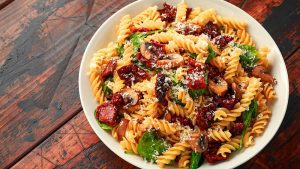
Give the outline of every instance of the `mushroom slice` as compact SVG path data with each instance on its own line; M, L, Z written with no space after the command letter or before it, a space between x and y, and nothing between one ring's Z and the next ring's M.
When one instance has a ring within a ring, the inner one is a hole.
M228 85L226 81L222 78L217 76L218 77L216 77L211 80L209 80L209 89L213 92L219 96L224 96L228 89Z
M152 54L151 50L150 50L152 46L151 45L150 43L144 42L146 43L142 43L140 47L140 51L144 58L145 57L147 59L151 59Z
M199 133L195 133L191 134L190 138L189 138L188 142L190 145L192 150L196 152L201 153L207 150L208 144L208 138L206 133L201 131Z
M273 84L275 80L273 76L271 74L267 74L266 72L266 68L262 66L256 66L252 71L252 75L256 77L261 78L262 81L271 83Z
M242 93L240 89L236 83L232 83L232 88L236 97L236 98L240 100L242 97Z
M184 59L181 55L176 53L171 53L173 54L168 54L165 59L159 60L156 62L157 66L161 68L173 68L178 67L182 65L183 65L184 61Z
M124 88L126 89L122 89L120 92L122 96L125 103L124 109L125 108L126 108L136 105L139 99L139 94L134 90L130 88Z

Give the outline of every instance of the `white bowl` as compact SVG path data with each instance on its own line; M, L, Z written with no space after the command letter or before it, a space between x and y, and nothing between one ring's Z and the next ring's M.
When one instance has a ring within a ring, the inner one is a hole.
M263 149L270 141L277 131L284 117L286 110L288 101L289 91L288 75L282 55L275 42L266 30L252 17L237 7L227 2L220 0L186 0L189 7L195 7L199 6L203 9L214 8L221 15L243 20L247 22L249 27L249 32L259 48L260 47L265 46L270 48L270 54L268 56L273 67L272 72L278 82L275 89L277 93L278 97L277 101L272 105L272 116L269 124L262 136L255 139L255 145L234 153L229 160L212 165L205 162L200 169L213 168L217 169L234 168L244 163ZM85 114L90 124L95 132L105 145L109 148L116 154L128 162L138 167L147 169L158 168L158 165L147 163L140 157L136 155L125 154L119 143L107 132L104 131L97 123L93 113L98 104L93 96L87 73L89 70L89 65L93 55L97 50L106 46L110 42L116 40L115 28L117 24L119 24L121 17L127 14L134 16L146 9L147 7L157 5L161 7L164 2L163 0L139 0L128 5L117 12L104 22L100 28L96 32L89 43L84 53L79 72L79 90L81 103ZM181 1L179 0L175 0L171 1L166 1L170 4L175 5Z

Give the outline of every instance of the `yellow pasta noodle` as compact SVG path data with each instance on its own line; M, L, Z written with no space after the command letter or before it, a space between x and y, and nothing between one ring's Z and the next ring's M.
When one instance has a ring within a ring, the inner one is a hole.
M237 42L241 44L247 44L245 45L255 46L255 44L252 39L250 35L245 31L247 30L237 30L237 37L238 37L236 41Z
M276 94L276 93L273 87L270 83L265 83L267 84L264 84L263 92L268 101L275 99L277 97Z
M130 27L132 23L131 24L131 19L130 15L124 15L126 16L122 17L120 25L119 25L117 33L118 33L117 40L118 44L122 44L126 38L130 35L131 31L130 32Z
M155 128L155 129L160 131L162 133L166 135L170 135L173 134L177 131L176 127L178 126L174 123L169 123L168 121L164 120L159 120L155 118L150 117L146 117L144 121L143 120L143 125L147 128Z
M183 168L188 166L190 162L191 155L191 151L186 151L182 153L178 161L178 167Z
M227 154L229 154L233 151L235 151L240 148L240 144L241 136L237 136L233 138L230 138L232 139L228 142L227 142L224 144L219 148L217 153L218 155L222 155L223 157L227 157Z
M191 147L190 146L188 143L184 142L178 142L180 143L176 143L173 145L174 146L170 148L161 155L157 157L156 163L161 167L164 167L164 165L168 164L173 160L179 155L187 149Z
M218 24L223 25L227 25L227 26L238 30L240 29L245 30L247 28L247 24L243 21L237 20L232 18L219 16L220 15L212 15L214 19Z
M233 77L234 77L238 68L239 60L239 56L240 56L242 52L241 49L237 48L235 48L231 53L230 51L230 56L228 64L228 68L227 66L224 76L225 80L230 81L228 82L232 82L233 81Z
M178 4L177 5L177 10L175 18L176 23L177 22L182 22L186 20L187 19L186 16L187 9L187 5L184 0L183 0Z
M214 130L209 130L209 134L208 136L212 139L218 141L224 142L226 141L230 141L231 135L231 133L227 130L228 131L224 131L221 129L212 129Z

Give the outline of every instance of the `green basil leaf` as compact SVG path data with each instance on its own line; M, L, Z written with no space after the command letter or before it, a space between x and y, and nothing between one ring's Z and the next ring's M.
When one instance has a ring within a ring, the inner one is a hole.
M124 49L124 45L118 45L116 49L119 57L122 58L123 57Z
M257 116L256 115L258 110L258 105L256 100L252 100L250 106L249 105L249 110L247 110L242 113L242 117L244 125L244 128L241 135L240 147L244 146L243 145L243 139L246 133L247 129L249 126L252 118Z
M146 131L142 136L138 144L137 149L138 153L147 160L150 161L155 161L157 156L158 156L167 149L167 148L171 146L167 144L163 139L159 138L157 134L153 131Z
M141 62L140 62L136 57L132 59L132 63L144 70L148 72L150 72L150 69L148 68Z
M204 161L203 155L200 153L198 153L193 151L191 156L189 169L196 169L202 165Z
M255 67L258 60L259 60L258 55L258 51L255 47L248 45L236 44L234 45L243 50L243 52L240 56L240 62L243 68L250 71Z
M96 117L96 109L94 112L94 117L95 117L97 122L102 129L107 130L112 130L113 128L113 127L108 125L104 123L101 123L98 119L98 117Z
M112 94L112 90L108 87L108 83L112 81L113 77L111 76L109 76L106 81L105 80L102 84L102 88L103 92L105 95L109 95Z
M196 59L197 58L197 54L195 53L188 52L188 54L191 58Z
M146 33L142 32L137 32L133 34L132 34L129 39L130 39L130 41L133 46L133 51L135 55L138 51L142 42L143 42L143 40L147 35Z
M215 58L217 54L216 53L212 48L211 46L208 46L208 53L209 51L208 56L205 62L205 63L209 63L211 59Z
M194 99L196 99L207 92L207 90L205 89L200 89L196 90L191 89L190 88L188 92L190 96Z

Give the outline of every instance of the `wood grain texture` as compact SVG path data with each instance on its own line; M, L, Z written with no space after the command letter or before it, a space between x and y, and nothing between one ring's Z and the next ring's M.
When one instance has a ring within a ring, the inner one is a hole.
M1 52L0 59L1 66L0 71L0 151L0 168L6 166L10 166L31 150L68 120L78 113L81 109L78 92L78 71L82 55L87 44L93 34L102 23L113 13L131 1L100 1L84 1L80 0L68 1L64 0L54 1L47 1L41 0L37 1L26 0L22 1L15 1L1 11L0 9L0 48ZM13 22L17 20L20 22Z
M21 160L17 164L12 167L13 169L24 168L79 168L84 166L84 168L101 168L109 166L108 168L135 168L124 161L110 151L99 139L90 126L82 110L79 114L69 121L53 134L49 137Z
M78 71L83 52L91 37L97 29L108 17L133 0L24 0L20 1L6 0L0 0L0 4L8 3L3 9L0 8L0 116L0 169L14 165L14 168L96 168L100 166L104 168L134 168L112 153L102 142L98 140L90 129L83 115L78 94ZM230 0L228 1L242 8L262 23L264 27L268 30L278 45L286 61L290 80L290 100L287 113L280 130L270 144L257 156L245 164L240 168L258 168L285 167L283 161L291 161L290 167L299 164L299 147L295 147L299 141L299 121L292 119L300 119L297 113L299 100L299 62L299 35L300 23L296 21L299 16L299 2L292 0ZM278 151L277 145L281 145Z

